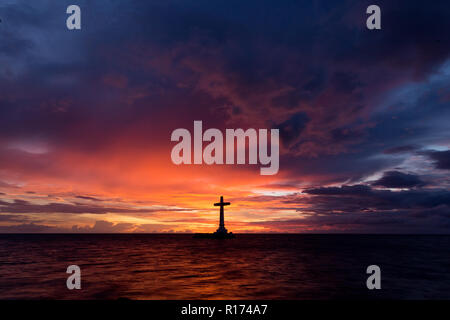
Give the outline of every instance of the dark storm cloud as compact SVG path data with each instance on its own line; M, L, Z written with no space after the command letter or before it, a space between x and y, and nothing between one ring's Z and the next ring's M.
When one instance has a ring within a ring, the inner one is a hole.
M280 136L282 143L288 146L299 137L302 131L304 130L305 126L309 120L308 116L304 112L295 114L285 121L279 124L275 124L274 127L280 129Z
M119 212L117 208L112 208L79 204L54 203L44 204L34 204L27 201L16 199L12 203L4 201L0 201L0 212L17 213L73 213L78 214L85 213L100 214L104 214L110 212Z
M434 160L435 167L438 169L450 170L450 150L446 150L448 151L430 151L424 152L422 153L428 156L433 160Z
M292 205L299 205L298 211L303 215L301 219L274 220L262 222L254 222L255 225L270 227L276 230L294 232L301 230L305 232L381 232L406 233L410 232L419 233L448 233L450 229L450 192L446 190L432 189L394 191L386 190L378 190L366 185L354 185L348 186L344 185L340 187L323 187L303 190L303 194L284 196L282 202L292 209Z
M440 233L447 234L450 229L450 221L447 207L438 207L433 209L411 210L384 210L376 212L371 211L359 212L350 212L323 214L318 215L312 214L307 215L301 219L276 220L250 223L254 225L272 228L281 232L297 232L301 229L303 233L314 232L312 233L323 232L354 233Z
M390 188L407 188L424 186L426 183L420 179L417 175L411 174L407 174L402 172L396 171L389 171L384 173L383 177L373 183L374 186L380 186Z
M383 151L383 153L388 154L400 154L405 153L412 152L420 148L418 146L410 145L403 145L405 146L401 146L393 147L389 148Z
M141 224L141 225L129 223L114 223L102 220L96 220L93 226L82 226L74 225L70 228L55 227L35 222L4 226L0 226L0 233L111 233L134 232L142 232L147 233L164 232L174 225L158 224Z
M303 176L307 177L311 176L313 180L317 177L319 183L327 184L342 183L345 181L348 183L355 183L366 177L370 174L384 169L385 167L400 164L402 159L391 159L379 157L372 157L373 151L371 147L358 152L348 153L344 153L328 156L313 157L303 156L284 156L280 161L280 166L286 170L297 174L301 177Z
M0 222L22 222L28 219L24 216L20 215L18 215L0 214Z
M313 207L323 212L328 212L336 210L351 212L360 212L368 210L390 210L403 209L414 210L432 208L443 206L450 206L450 191L437 189L425 190L418 190L396 191L371 189L373 188L363 185L356 185L352 186L328 187L308 189L302 192L313 196L309 200ZM304 201L302 198L285 200L286 203L292 203Z
M24 50L25 52L33 46L27 41L23 39L19 39L15 38L14 37L12 33L7 34L3 33L0 37L1 42L0 43L0 52L4 55L14 55L23 54Z
M364 134L364 130L353 128L338 128L331 130L331 140L335 143L343 143L347 142L356 141L354 142L360 141Z
M197 113L208 119L215 112L209 112L223 102L229 105L231 118L238 121L256 111L254 120L279 124L283 139L295 154L314 156L347 152L347 146L360 143L366 129L359 118L366 112L367 104L378 94L374 88L393 83L404 77L404 72L413 69L422 79L448 58L448 41L437 42L428 40L436 37L436 29L441 34L449 30L449 21L442 16L446 3L438 1L431 6L423 6L420 2L410 1L395 5L388 1L378 3L383 9L383 25L390 31L368 32L365 27L365 4L350 0L340 4L333 2L260 3L255 1L218 3L206 1L191 3L172 1L163 3L95 2L80 1L85 27L82 33L71 33L56 27L63 19L58 13L65 3L50 7L24 2L9 5L4 8L8 21L25 26L7 38L23 39L31 47L24 58L17 58L6 49L3 54L28 70L15 79L17 87L3 81L10 94L3 97L0 124L4 135L19 136L39 135L70 148L80 147L94 150L140 120L156 121L159 108L169 105L174 114L188 108L170 98L201 104ZM49 54L48 43L34 41L32 29L50 39L54 35L61 44ZM220 82L220 94L212 89L218 80L211 75L218 75ZM122 86L101 85L103 78L106 84L116 83L114 72ZM421 17L420 29L411 17L416 15ZM17 98L22 90L27 90L27 98ZM83 92L83 97L72 95L70 91ZM284 114L279 110L288 109L296 113ZM133 140L140 145L146 136ZM306 122L311 127L309 131L302 130ZM259 105L260 100L268 104L266 109ZM201 98L199 90L210 96ZM8 44L11 49L20 45ZM42 50L47 54L37 57ZM373 75L367 78L366 70ZM124 107L127 102L132 106Z
M362 84L361 80L359 80L357 75L352 73L340 72L335 72L331 78L331 82L334 87L339 91L345 92L347 93L351 93L357 88L362 86Z
M87 196L78 195L74 197L77 198L87 200L98 201L102 201L104 200L93 197Z
M17 199L12 202L9 202L0 200L0 212L11 213L60 213L81 214L88 213L95 214L118 213L146 213L172 211L185 211L188 209L140 209L116 207L105 206L89 205L78 203L73 204L63 203L36 204L23 200Z
M344 186L346 185L339 187L314 188L316 189L307 189L303 191L304 193L316 195L359 195L357 196L367 195L371 194L372 190L369 186L363 185Z

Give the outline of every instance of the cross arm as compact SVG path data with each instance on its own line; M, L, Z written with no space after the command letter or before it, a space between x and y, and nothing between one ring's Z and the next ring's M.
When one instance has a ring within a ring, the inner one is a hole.
M223 206L230 205L230 202L224 202L220 203L215 203L214 206Z

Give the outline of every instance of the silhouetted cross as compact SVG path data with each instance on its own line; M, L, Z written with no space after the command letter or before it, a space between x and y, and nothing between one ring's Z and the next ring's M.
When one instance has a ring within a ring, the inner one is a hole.
M221 208L222 211L223 209L223 207L231 204L229 203L231 202L223 202L223 196L220 197L220 201L219 203L215 203L214 206L220 206Z
M219 229L216 231L219 232L227 233L227 230L225 229L224 220L224 206L230 205L230 202L224 202L223 200L223 196L220 197L220 201L219 203L215 203L214 206L220 206L220 214Z

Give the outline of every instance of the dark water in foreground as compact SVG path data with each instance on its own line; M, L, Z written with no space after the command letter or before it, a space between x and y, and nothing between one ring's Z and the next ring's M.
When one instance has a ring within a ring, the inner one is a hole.
M0 299L115 299L119 298L142 299L335 299L350 298L365 299L380 298L421 299L450 299L450 236L322 235L240 235L235 239L224 240L206 239L193 239L191 235L123 235L0 235ZM366 287L366 267L372 264L380 265L382 274L382 289L369 291ZM66 267L72 263L81 267L82 290L70 290L66 289Z

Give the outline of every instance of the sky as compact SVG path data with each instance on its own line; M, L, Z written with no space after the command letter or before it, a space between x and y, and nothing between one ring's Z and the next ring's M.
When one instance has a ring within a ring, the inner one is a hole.
M226 228L232 232L349 233L450 233L450 4L446 1L375 1L381 8L381 30L368 30L366 8L374 1L173 1L80 1L20 1L2 0L0 9L0 232L213 232L218 226L218 209L212 205L222 196L232 204L225 209ZM171 132L179 127L192 131L194 120L202 120L204 128L280 129L280 169L277 175L260 176L259 165L174 165L170 156L175 143L170 141ZM66 29L66 7L72 4L80 5L82 30Z

